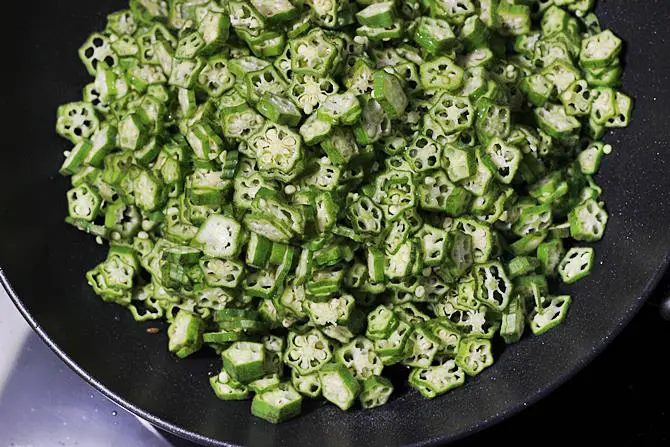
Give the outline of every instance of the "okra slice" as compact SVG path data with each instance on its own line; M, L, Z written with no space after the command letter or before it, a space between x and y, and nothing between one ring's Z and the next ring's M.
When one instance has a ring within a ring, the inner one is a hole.
M201 72L205 68L206 64L205 58L198 57L194 59L174 60L168 82L170 85L186 89L191 89L196 83Z
M592 247L572 247L565 255L558 266L558 271L564 283L571 284L587 276L591 271L593 265L594 251Z
M333 94L328 96L324 99L316 113L319 119L329 122L333 125L341 124L344 125L351 125L355 123L360 116L362 111L360 103L355 94L351 92L346 92L341 94Z
M177 314L168 329L169 343L168 349L178 356L183 358L197 351L201 348L203 340L202 335L204 327L204 323L199 317L188 311L181 309Z
M446 257L447 246L449 241L447 231L425 224L418 234L418 236L420 241L422 254L423 254L423 265L428 266L433 266L440 265Z
M485 24L481 20L478 16L473 15L466 18L460 31L459 35L460 39L465 45L467 49L472 50L486 45L489 37L489 31Z
M514 146L506 143L498 138L494 138L486 147L484 151L483 162L492 170L499 181L505 184L510 184L514 178L521 162L522 152Z
M512 284L508 278L504 268L500 262L495 261L484 264L479 264L474 267L474 273L477 283L477 292L476 297L484 304L496 310L503 311L507 306L511 297L512 291Z
M338 324L345 325L348 323L351 316L355 301L351 295L344 295L334 297L325 301L315 301L308 299L303 302L303 307L313 323L318 326L325 326L331 324ZM308 284L307 288L310 288L310 284ZM312 285L312 290L316 287Z
M411 142L405 150L405 159L409 162L412 169L418 173L437 168L441 157L441 148L439 144L433 140L425 136L419 135Z
M282 54L286 46L286 38L283 33L275 31L268 31L266 30L258 37L251 39L246 39L252 52L257 56L262 57L275 57ZM238 31L238 34L243 34Z
M263 236L254 232L251 232L247 245L246 258L246 263L251 266L258 268L264 268L271 254L272 242Z
M315 197L316 223L317 227L320 233L324 233L330 230L336 223L339 207L334 197L330 192L325 191L319 194Z
M58 108L56 129L59 135L70 140L72 143L77 144L86 139L91 138L98 128L100 123L97 117L92 105L84 102L76 102L63 105Z
M192 59L199 55L205 47L205 42L202 36L197 30L188 34L183 35L179 40L176 47L174 57L178 59Z
M622 49L622 41L613 33L609 30L605 30L593 36L588 37L581 42L581 50L579 54L579 62L586 68L591 68L604 67L618 57Z
M285 21L293 19L298 16L299 10L288 0L275 0L271 1L265 0L250 0L251 5L269 22L273 23Z
M249 138L248 143L257 160L259 169L269 178L281 177L283 173L287 181L299 175L303 169L302 160L303 162L302 141L300 135L294 132L287 127L282 125L270 122L266 122L264 126Z
M244 217L243 222L247 229L253 232L260 233L272 241L287 243L293 236L291 229L286 225L270 216L268 216L262 213L254 212L248 214Z
M395 74L389 73L383 70L378 70L373 77L373 97L379 102L386 113L392 119L398 117L404 112L408 104L408 100L403 88L402 82Z
M124 9L108 15L107 18L107 29L117 35L133 35L139 26L130 9Z
M250 390L258 394L263 393L271 389L276 387L282 383L280 377L278 373L272 373L254 381L250 382L248 386Z
M332 132L334 126L329 121L325 121L319 118L316 114L313 114L308 116L308 117L299 128L299 132L306 145L315 145L324 142Z
M72 175L78 172L81 165L84 163L92 149L92 143L87 140L83 140L72 148L67 155L58 172L62 175Z
M390 336L394 330L398 327L399 321L391 309L385 306L381 305L369 313L367 318L368 322L366 334L367 337L373 340L381 340Z
M352 57L350 68L345 72L343 82L347 89L358 95L361 95L371 93L372 89L372 80L374 73L374 64L369 59L362 57Z
M553 92L554 86L545 76L540 73L536 73L526 77L521 80L520 89L526 94L529 101L534 105L540 107L544 106L551 97Z
M449 181L446 174L443 170L439 169L434 171L429 172L423 180L418 186L419 202L421 208L432 211L440 211L446 213L448 216L457 217L465 213L469 206L471 195L463 188Z
M523 255L527 255L535 251L536 251L537 247L542 243L547 236L548 232L545 230L531 233L512 243L508 246L508 250L513 254L517 256Z
M302 110L305 114L309 115L316 111L330 95L336 94L339 90L339 84L329 77L323 77L313 74L307 74L295 73L288 88L288 94L292 99Z
M591 87L615 87L620 84L620 80L623 70L618 59L606 67L585 71L585 79Z
M299 415L301 411L302 397L290 383L283 382L275 386L261 392L257 393L252 401L251 409L252 415L272 423L277 424Z
M502 315L502 320L500 330L500 334L508 345L518 342L522 337L525 327L526 320L525 301L522 297L517 295L511 299L507 308Z
M420 392L425 397L431 399L447 392L465 383L465 371L452 359L445 357L440 359L437 365L425 367L414 368L410 374L409 379L409 384Z
M359 398L362 408L367 409L375 408L383 405L387 403L394 389L393 385L387 378L376 375L372 375L363 382Z
M223 44L228 40L230 29L230 17L222 11L211 10L206 12L199 21L198 30L205 44L202 51L206 54L211 54L220 49Z
M204 257L199 260L199 264L204 274L204 279L207 284L211 286L217 286L231 288L237 287L243 279L245 270L244 265L240 262L232 260L225 260L214 258Z
M445 170L449 178L452 182L458 182L468 178L475 174L476 166L476 160L475 151L466 148L451 144L446 144L442 149L442 166Z
M394 24L388 27L377 27L361 26L356 29L356 34L359 36L363 36L374 42L384 42L393 39L401 38L405 30L402 22L397 20Z
M348 214L354 228L359 232L374 234L379 234L383 228L383 212L369 197L361 196L356 201L352 202L348 209Z
M430 111L431 115L440 126L446 135L451 135L457 132L462 131L472 126L475 117L474 110L470 99L466 97L454 96L444 92L435 102L435 104Z
M282 96L269 93L265 93L256 105L256 109L264 116L275 123L288 125L293 127L297 126L303 116L297 106L290 100Z
M139 210L133 205L128 205L120 199L108 205L105 211L105 226L111 231L119 234L123 239L127 239L136 235L140 230L142 219Z
M447 21L442 19L423 16L417 19L413 26L412 36L415 42L425 49L428 53L435 54L445 49L448 49L456 43L456 37L451 27Z
M615 118L617 110L616 93L612 88L606 87L601 87L593 89L593 94L592 107L590 117L595 123L603 126L607 125L609 121Z
M311 32L305 36L294 40L289 43L291 50L292 57L291 62L293 72L299 74L304 74L321 76L325 76L329 75L337 55L337 47L320 32Z
M380 103L374 99L368 99L363 106L360 120L354 127L354 133L357 143L364 145L375 143L383 137L391 132L391 121L384 111Z
M570 235L577 240L593 242L600 240L603 236L608 220L608 214L595 199L590 199L577 206L569 213L568 220L570 224Z
M359 11L356 15L357 21L362 25L374 28L386 28L392 26L395 20L395 13L394 2L381 2L377 3L374 3Z
M615 99L616 111L613 117L609 118L605 126L609 128L620 128L627 127L629 123L633 105L632 100L629 96L617 91L615 94Z
M230 71L239 79L245 78L247 74L254 72L260 71L268 67L270 63L262 59L249 55L248 55L237 58L230 59Z
M102 202L102 200L96 190L86 183L83 183L67 192L68 208L69 216L73 219L81 220L91 222L95 220L99 214Z
M381 339L374 340L375 350L382 359L385 365L398 362L402 360L402 356L405 351L405 346L412 330L411 326L403 321L398 321L398 326L391 333L388 337Z
M494 55L490 49L486 47L474 49L470 52L460 56L457 59L458 65L465 69L482 68L488 67L492 63L494 59Z
M502 1L504 2L500 2L496 10L496 27L498 32L503 35L511 36L515 36L527 34L531 29L531 25L530 6L523 4L512 4Z
M512 226L512 230L517 236L522 237L534 233L546 230L552 223L552 210L550 204L547 203L539 206L527 206L522 209L516 222Z
M572 83L560 96L561 101L563 104L568 115L577 116L588 116L591 111L591 106L593 99L591 92L586 81L584 80L579 80Z
M265 361L266 353L263 344L255 342L239 341L232 344L222 353L223 365L227 373L235 380L241 383L248 383L265 376Z
M479 141L483 143L487 143L494 138L504 139L508 137L511 127L511 111L509 107L499 105L488 98L481 98L476 104L477 118L475 124L476 133Z
M465 373L471 376L477 375L485 369L493 364L493 356L491 350L491 344L490 340L472 337L464 337L461 341L458 353L455 359L455 363L462 368Z
M246 339L247 337L244 333L238 330L223 330L219 331L213 332L208 332L203 334L203 339L204 343L217 344L227 344L233 342L241 341Z
M198 78L198 84L210 97L219 97L234 86L235 82L235 76L230 69L228 60L221 56L214 56L209 59L206 64L200 72Z
M330 341L317 329L313 329L303 334L289 331L288 338L288 345L283 358L284 362L298 373L302 375L307 375L321 370L323 366L331 360L332 356L332 350Z
M526 275L532 273L540 267L541 263L539 259L534 257L526 256L517 256L509 261L507 265L507 269L509 278L512 279L516 277Z
M194 244L202 249L206 256L224 258L234 258L239 254L242 244L242 228L240 224L232 218L218 214L214 214L209 216L201 226L194 238Z
M267 93L279 95L283 94L287 87L286 83L276 70L272 65L268 66L260 70L247 73L244 77L244 82L246 86L246 97L249 103L254 104L258 102Z
M231 1L228 5L230 24L236 32L241 32L242 35L248 39L252 40L260 35L266 27L265 21L262 15L253 7L249 3L242 1Z
M225 401L232 400L246 400L250 395L250 391L246 386L232 379L224 369L221 373L213 376L209 379L211 387L218 398Z
M581 78L581 73L576 67L566 60L556 60L541 72L543 76L553 84L556 90L559 95L565 91L571 84Z
M435 59L429 62L422 63L419 68L422 88L426 90L431 89L441 89L450 91L454 91L461 87L463 81L464 73L463 69L458 66L451 58L444 56Z
M295 389L303 396L314 398L321 396L321 388L322 388L318 373L314 373L303 375L299 374L294 368L291 372L291 382Z
M549 135L556 138L566 138L570 135L579 131L581 127L581 124L575 117L568 115L565 109L562 105L552 104L548 104L543 107L535 109L534 113L540 128Z
M79 50L79 56L91 76L95 76L98 63L103 62L105 63L111 68L115 67L118 63L118 57L112 48L109 36L99 33L92 33Z
M487 261L491 254L493 242L490 228L487 225L480 222L475 219L467 217L463 217L455 220L455 228L462 232L466 235L470 236L472 245L472 254L473 258L476 263L483 263Z
M555 276L560 262L563 258L565 254L565 250L561 239L552 239L542 243L537 247L537 257L541 264L542 268L542 273L548 276Z
M529 316L530 328L534 335L540 335L557 326L565 320L571 301L570 296L565 295L561 296L549 297L543 301L541 308L537 308L532 311Z
M407 340L405 350L405 358L403 364L416 367L426 367L430 366L439 348L440 344L439 340L435 337L428 327L424 325L419 325L411 332Z
M337 362L347 367L356 379L360 381L364 381L373 376L380 376L384 366L381 360L375 351L373 342L363 336L358 336L348 343L340 347L335 353L335 358Z
M462 335L456 327L452 326L449 322L437 319L434 319L427 323L432 333L440 342L440 344L437 352L438 358L442 355L456 356L458 349Z
M321 147L327 155L329 160L335 165L339 166L346 165L359 154L359 149L352 131L345 127L335 127L331 135L321 143Z
M597 173L604 153L605 153L605 143L597 142L591 142L577 157L577 161L582 174L593 175Z
M337 406L344 411L348 410L354 403L360 391L360 385L349 370L345 366L338 364L328 364L319 371L319 376L322 388L322 394L324 398Z
M263 117L245 104L237 110L222 114L221 124L224 136L232 139L245 141L250 137L261 129L265 122Z

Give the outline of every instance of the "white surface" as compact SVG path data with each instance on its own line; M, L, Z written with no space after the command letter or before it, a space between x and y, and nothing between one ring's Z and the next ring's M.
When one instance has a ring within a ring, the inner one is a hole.
M0 446L27 447L65 447L74 446L97 447L167 447L172 445L152 427L116 406L67 367L32 331L6 294L0 286Z
M18 312L2 287L0 287L0 385L5 383L8 375L11 371L18 355L27 338L31 335L31 329Z

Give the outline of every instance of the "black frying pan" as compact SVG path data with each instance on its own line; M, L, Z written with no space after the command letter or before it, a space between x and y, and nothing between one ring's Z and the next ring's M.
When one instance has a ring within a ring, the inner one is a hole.
M95 245L91 238L65 225L67 180L55 174L68 145L53 133L57 105L79 98L88 77L75 52L91 31L103 27L106 14L127 5L125 0L76 0L56 1L31 1L14 14L6 10L17 2L6 2L3 26L16 31L2 45L18 52L14 58L4 55L1 71L10 77L2 92L11 98L2 108L12 116L4 135L0 172L0 266L5 270L0 279L28 321L54 350L83 377L116 402L158 426L195 441L216 445L281 445L302 446L435 444L459 438L503 419L552 391L596 356L635 314L666 268L670 246L670 37L670 1L601 0L598 10L604 24L617 32L627 43L624 89L637 100L632 126L607 137L615 150L605 161L599 180L611 217L605 239L597 245L597 263L593 276L565 290L575 298L567 323L544 336L525 338L520 344L497 352L495 365L463 387L429 402L414 393L403 393L381 409L343 413L333 407L307 407L304 416L275 427L250 416L248 402L220 402L209 389L207 374L221 368L215 355L179 360L167 352L165 334L150 335L121 307L102 303L89 289L82 274L102 259L106 250Z

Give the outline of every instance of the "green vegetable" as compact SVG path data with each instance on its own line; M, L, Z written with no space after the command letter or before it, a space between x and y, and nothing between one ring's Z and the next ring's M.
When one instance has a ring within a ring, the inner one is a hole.
M300 414L302 401L302 397L290 383L281 383L268 389L257 393L252 400L251 411L253 415L272 423L277 424Z
M410 374L409 378L409 382L412 387L417 389L423 396L430 399L443 394L465 383L465 371L452 359L445 357L438 360L434 366L414 368Z
M521 343L527 326L539 336L565 320L571 298L551 295L548 277L571 284L587 276L594 266L595 248L580 245L602 239L609 219L593 177L612 148L601 140L607 131L628 126L635 101L621 90L623 42L611 31L601 29L591 0L325 1L294 2L289 0L171 1L131 0L128 9L109 15L105 30L91 34L78 52L89 79L79 100L57 108L56 132L69 141L58 173L71 177L65 222L110 244L108 257L86 273L86 279L100 299L127 307L137 321L166 318L169 351L183 358L207 345L222 356L223 370L208 380L220 400L252 399L252 414L275 424L299 414L303 397L322 398L346 411L358 400L365 410L386 404L394 389L383 375L385 365L407 364L409 385L429 399L447 392L493 364L491 347L499 336L506 344Z
M265 359L266 354L264 346L259 343L239 341L234 343L222 353L223 365L226 371L232 378L241 383L248 383L257 379L264 375Z
M361 388L358 382L347 368L341 365L335 364L328 364L319 371L319 377L321 384L322 394L324 398L343 410L347 410L354 404L355 400L359 393Z

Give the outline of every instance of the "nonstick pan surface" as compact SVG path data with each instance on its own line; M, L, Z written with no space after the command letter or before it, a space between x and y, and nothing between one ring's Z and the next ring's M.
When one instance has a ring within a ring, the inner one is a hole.
M369 446L441 443L467 435L511 415L555 389L601 351L638 310L667 266L670 247L670 80L670 1L601 0L598 11L603 23L626 40L624 90L636 100L632 126L607 137L615 151L605 158L599 179L611 218L604 240L597 244L597 263L592 276L565 290L575 300L566 323L542 337L527 337L517 345L496 351L497 363L466 385L440 398L425 400L415 393L403 393L378 410L343 413L333 407L307 407L302 417L274 426L250 416L248 402L220 402L211 391L206 377L221 367L214 354L180 360L167 352L165 331L151 335L144 330L153 324L136 324L127 310L100 301L88 287L83 274L105 256L105 249L93 242L92 238L65 225L67 180L56 174L68 145L53 132L57 105L78 99L89 78L77 57L77 50L91 31L103 28L106 14L126 6L125 0L85 0L39 1L5 4L3 25L9 37L3 43L3 106L5 111L0 174L0 266L4 271L2 282L28 321L65 362L114 401L158 426L195 441L214 445Z

